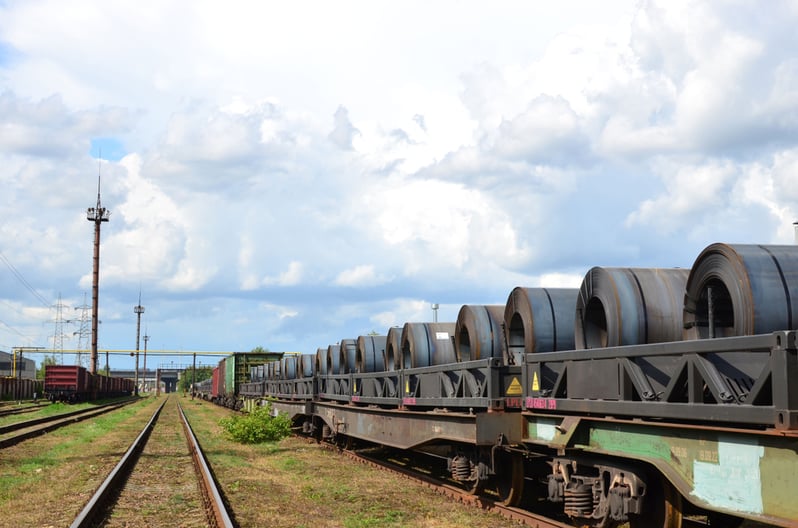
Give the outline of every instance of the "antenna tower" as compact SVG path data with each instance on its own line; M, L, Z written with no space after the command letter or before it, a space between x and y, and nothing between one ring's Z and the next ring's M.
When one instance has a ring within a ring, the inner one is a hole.
M77 347L78 351L76 355L76 365L83 366L83 359L82 352L88 350L91 333L89 326L89 312L90 306L86 304L86 294L84 291L84 299L82 305L74 308L76 310L81 310L81 314L79 322L79 330L72 335L78 335L78 342Z
M90 373L96 373L98 356L97 346L99 283L100 237L101 227L101 223L109 221L110 211L101 206L100 187L100 170L101 158L98 161L98 183L97 202L95 207L91 207L87 209L87 219L95 224L94 239L92 289L92 317L91 340L91 356ZM106 351L106 369L109 370L108 355Z

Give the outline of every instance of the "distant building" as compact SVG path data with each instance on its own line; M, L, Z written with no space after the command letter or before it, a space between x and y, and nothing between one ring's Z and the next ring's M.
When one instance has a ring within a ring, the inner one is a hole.
M36 370L35 361L27 358L23 355L22 360L17 356L17 369L16 376L25 379L35 379L36 375ZM13 373L12 364L13 355L6 352L0 351L0 377L11 377Z

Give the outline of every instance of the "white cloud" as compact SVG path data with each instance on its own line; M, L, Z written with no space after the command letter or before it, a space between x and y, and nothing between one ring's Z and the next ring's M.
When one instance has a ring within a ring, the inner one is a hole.
M0 161L2 249L43 295L78 300L91 284L92 229L84 210L95 203L97 161L88 151L97 137L116 141L127 154L122 160L102 163L103 203L113 214L102 230L102 336L104 342L129 345L130 306L141 284L154 331L171 347L193 345L200 328L235 328L208 337L208 347L312 349L349 336L432 316L427 299L441 300L441 319L457 316L458 302L491 304L505 300L514 286L571 286L592 265L689 265L705 244L717 240L791 243L797 214L798 63L793 46L798 10L785 2L765 9L740 3L649 1L530 3L503 0L491 8L469 0L395 5L350 3L316 6L313 18L302 4L268 5L242 0L231 5L170 0L143 11L136 2L39 1L0 6ZM4 296L24 313L39 303L11 277L0 278ZM13 331L0 329L0 343L15 340ZM14 328L35 328L14 315Z

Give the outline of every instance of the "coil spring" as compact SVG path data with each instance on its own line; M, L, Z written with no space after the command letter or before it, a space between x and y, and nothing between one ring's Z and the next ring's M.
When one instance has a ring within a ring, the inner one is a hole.
M594 496L591 485L587 484L581 484L571 488L566 488L564 496L564 508L565 512L571 515L582 516L587 516L591 514L594 508Z
M471 468L471 464L467 457L463 456L456 456L452 462L452 474L455 480L462 481L469 480L472 472Z

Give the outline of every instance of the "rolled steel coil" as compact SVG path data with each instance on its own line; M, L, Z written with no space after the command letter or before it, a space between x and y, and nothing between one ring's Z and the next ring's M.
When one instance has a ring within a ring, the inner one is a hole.
M535 288L517 287L512 290L505 305L504 318L504 326L507 351L506 364L522 365L524 353L548 352L574 349L574 312L578 291L574 288Z
M328 375L328 370L327 353L328 349L319 347L316 352L315 358L316 364L315 370L318 374L323 375Z
M502 327L505 305L463 305L459 311L455 329L455 354L457 361L461 362L495 357L502 358L505 352L504 333Z
M340 345L336 344L334 345L329 345L327 351L327 374L332 375L342 374L340 360Z
M386 340L386 344L384 356L384 371L394 371L402 369L402 362L401 343L403 327L391 327L388 332Z
M300 357L300 364L299 371L300 375L304 378L312 377L315 373L316 355L312 354L302 354Z
M798 328L798 245L736 245L716 243L705 248L697 258L687 281L683 313L684 339L688 340L715 337L751 335Z
M343 374L347 374L356 372L356 361L357 357L356 348L356 339L341 339L340 344L339 373Z
M576 303L575 332L576 349L584 349L675 341L682 340L682 310L685 288L690 270L679 268L612 268L594 267L585 275Z
M402 368L414 368L447 364L456 362L453 339L456 323L406 323L403 328L402 337Z
M357 340L356 349L356 371L360 373L377 372L385 371L384 358L387 341L387 336L381 336L369 335L367 336L359 336Z
M282 365L281 372L281 379L290 380L296 379L297 375L297 370L298 356L294 355L290 355L288 356L284 356L281 360Z

